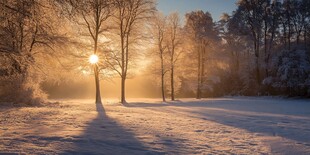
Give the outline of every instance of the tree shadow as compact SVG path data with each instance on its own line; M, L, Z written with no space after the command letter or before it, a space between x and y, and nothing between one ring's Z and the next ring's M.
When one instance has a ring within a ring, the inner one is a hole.
M274 136L278 136L289 139L306 146L306 147L310 147L310 124L310 107L309 100L283 99L238 98L220 98L218 99L213 99L188 101L187 100L163 104L157 103L152 103L134 102L127 105L129 107L140 107L154 110L165 111L169 113L178 113L192 116L193 117L216 122L225 125L246 130L253 133L259 133ZM176 109L173 107L180 107L180 109Z
M248 97L242 98L218 98L200 99L184 100L168 101L164 103L160 102L153 103L141 102L132 102L124 104L124 106L129 107L167 107L171 106L184 107L198 107L219 108L224 109L241 111L250 112L257 112L288 115L303 116L310 116L310 104L308 104L310 101L305 99L300 101L295 99L272 99L268 100L264 99ZM293 108L295 110L292 110L292 106ZM298 113L295 112L298 111Z
M300 118L293 116L273 116L268 114L267 113L265 117L264 114L259 115L255 114L237 114L233 113L221 114L216 114L212 113L214 114L209 114L206 116L210 119L219 123L239 128L245 129L251 132L256 133L261 133L273 136L278 136L296 141L300 143L304 143L308 146L310 146L310 139L307 137L310 137L310 125L306 122L310 122L310 118Z
M74 147L71 149L64 151L63 154L164 154L161 152L155 151L150 148L143 145L139 140L135 138L134 134L128 131L119 125L112 119L107 116L103 107L102 104L96 104L97 113L98 113L97 117L88 124L86 129L82 135L74 137L72 140Z
M214 102L211 104L206 104L203 106L192 109L187 108L180 111L185 112L189 114L190 116L212 121L225 125L231 126L237 128L244 129L250 132L255 133L260 133L273 136L278 136L289 139L293 140L310 148L310 123L310 112L309 103L303 102L283 104L277 102L273 103L272 102L251 104L252 103L243 103L233 104L237 101L224 102L219 100ZM176 113L180 112L177 110L173 110L173 108L169 108L167 112ZM243 100L246 102L258 102L251 100ZM176 107L183 106L183 102L182 104L176 104Z

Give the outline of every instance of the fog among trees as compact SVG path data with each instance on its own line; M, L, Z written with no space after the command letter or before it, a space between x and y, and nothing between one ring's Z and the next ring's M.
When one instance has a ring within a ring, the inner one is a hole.
M87 0L83 1L65 0L1 0L0 5L0 100L6 102L34 104L44 102L47 97L96 97L96 103L101 103L101 96L118 98L122 104L126 104L126 95L131 93L132 97L161 97L163 101L186 97L197 98L216 97L228 95L262 96L269 95L293 96L310 97L310 0L238 0L236 11L223 13L219 21L214 21L211 13L198 10L189 12L183 17L176 12L166 15L156 9L157 2L153 0ZM89 61L89 57L93 54L97 55L99 60L92 65ZM141 92L141 95L132 95L135 90Z

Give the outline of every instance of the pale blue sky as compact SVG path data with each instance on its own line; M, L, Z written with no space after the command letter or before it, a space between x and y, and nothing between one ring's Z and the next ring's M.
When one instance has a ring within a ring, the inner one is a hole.
M231 14L231 12L235 10L237 6L235 4L237 0L157 0L158 4L157 9L162 12L166 15L170 13L171 12L178 11L182 17L188 12L198 10L208 11L212 14L213 20L218 21L223 12Z

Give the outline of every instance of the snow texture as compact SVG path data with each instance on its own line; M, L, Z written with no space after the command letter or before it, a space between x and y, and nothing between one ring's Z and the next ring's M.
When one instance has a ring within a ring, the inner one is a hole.
M184 99L174 102L162 103L157 99L132 99L124 106L119 104L114 100L107 100L103 105L94 103L90 100L64 100L45 107L14 107L4 106L0 107L0 153L43 154L167 154L310 154L310 101L305 99L287 99L262 97L258 98L250 97L225 97L227 98L204 99L205 100Z

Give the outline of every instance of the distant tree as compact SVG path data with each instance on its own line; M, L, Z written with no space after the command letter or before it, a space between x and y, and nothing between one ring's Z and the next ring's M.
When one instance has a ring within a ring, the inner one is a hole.
M186 14L186 23L185 28L187 31L191 39L194 40L195 45L195 49L197 53L197 94L196 98L198 99L201 98L201 91L203 84L204 86L205 74L205 65L206 59L207 61L206 54L207 48L210 48L211 44L215 42L218 38L214 25L211 15L209 12L204 13L203 11L196 11Z
M293 11L292 12L292 25L293 27L297 45L301 44L300 43L302 33L304 33L306 32L306 28L307 24L309 24L310 17L309 12L310 6L310 2L305 0L300 0L302 1L292 1L292 10L295 10ZM305 41L305 38L304 39Z
M304 44L306 49L308 49L308 47L310 43L310 38L309 40L310 34L310 30L309 32L310 26L310 1L306 0L302 0L302 2L300 6L302 8L299 8L301 12L302 19L305 19L303 20L302 21L304 28L303 31ZM309 53L309 58L310 56L310 51Z
M270 76L269 75L269 66L271 55L272 50L274 45L274 40L277 34L277 30L279 29L280 22L279 22L281 15L281 5L278 1L274 1L271 3L267 3L264 7L264 14L263 18L264 22L264 49L265 59L264 57L265 63L265 69L266 77Z
M167 40L167 18L163 15L159 13L157 13L155 17L155 18L152 19L151 28L153 30L151 30L155 43L157 46L157 48L158 52L156 53L160 59L160 66L161 84L161 89L162 99L164 103L166 101L165 96L165 74L166 74L168 70L166 68L165 63L167 51L166 38Z
M268 5L268 0L240 0L238 3L238 8L235 13L234 16L240 16L240 19L243 20L249 29L250 30L254 46L254 51L256 59L256 79L257 85L260 85L261 81L260 67L259 63L260 51L262 34L263 22L263 18L264 6Z
M283 24L284 32L284 36L286 45L288 45L288 50L292 49L291 48L291 44L292 28L292 19L293 11L293 7L292 3L293 4L291 0L285 0L283 3L283 7L282 18L284 22Z
M143 30L146 25L145 24L146 20L150 18L152 14L155 10L155 1L151 0L114 0L115 4L115 10L113 13L114 22L113 25L115 26L116 34L119 39L119 48L120 50L110 54L113 61L114 59L114 63L110 63L113 69L118 73L121 78L121 103L126 103L125 94L125 89L128 70L130 61L132 61L133 54L132 52L133 44L139 42L143 37Z
M244 70L243 70L249 60L244 58L249 48L251 48L251 43L248 41L250 36L246 35L249 32L247 28L244 28L245 25L241 22L235 17L229 16L228 14L224 13L221 17L220 21L217 24L217 28L222 39L223 40L222 45L223 49L227 55L223 55L223 57L228 57L229 59L229 71L225 72L228 75L227 78L223 78L223 83L225 80L229 81L225 85L226 89L228 89L229 93L234 94L238 94L242 88L242 86L244 85L240 84L246 81L241 78L243 76Z
M171 99L172 101L175 100L175 80L174 82L175 76L175 70L176 64L182 52L179 48L181 44L181 40L180 36L182 32L181 33L180 21L178 13L173 13L169 15L167 19L168 25L167 27L169 35L167 41L167 47L170 58L170 73Z

